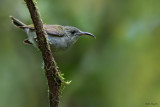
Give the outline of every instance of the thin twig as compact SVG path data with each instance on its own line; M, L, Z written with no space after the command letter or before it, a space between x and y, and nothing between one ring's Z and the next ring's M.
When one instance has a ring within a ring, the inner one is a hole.
M61 80L58 74L59 72L57 68L58 68L56 64L53 56L52 55L52 51L51 53L50 47L46 38L46 33L43 27L43 25L42 21L38 12L38 10L36 6L36 2L35 4L32 0L23 0L25 1L30 13L34 26L36 30L37 38L38 42L38 46L41 51L44 62L45 73L48 81L49 93L50 107L58 107L59 101L59 96L61 84Z

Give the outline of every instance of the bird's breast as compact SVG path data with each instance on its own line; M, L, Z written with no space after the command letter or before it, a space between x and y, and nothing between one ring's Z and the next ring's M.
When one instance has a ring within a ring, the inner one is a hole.
M71 38L67 36L59 37L60 36L47 35L47 38L52 50L52 51L56 51L65 50L69 48L73 44ZM35 41L35 39L37 36L35 32L32 32L28 29L26 29L26 33L28 34L28 39L36 48L37 46L37 41Z
M71 46L71 42L69 37L66 36L62 37L55 37L48 35L48 40L51 46L51 47L54 51L65 50Z

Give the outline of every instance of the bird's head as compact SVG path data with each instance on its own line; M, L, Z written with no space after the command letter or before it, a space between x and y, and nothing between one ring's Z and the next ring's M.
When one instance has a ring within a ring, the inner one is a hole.
M76 40L82 35L86 35L96 38L93 34L86 32L84 32L75 27L69 26L64 26L64 31L68 37L70 37L72 39L76 39Z

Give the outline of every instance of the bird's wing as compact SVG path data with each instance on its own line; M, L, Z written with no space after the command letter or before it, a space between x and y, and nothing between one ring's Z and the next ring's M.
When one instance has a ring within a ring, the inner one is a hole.
M63 30L62 26L58 25L44 25L44 28L47 34L53 36L61 37L64 36ZM24 25L26 26L22 26L22 28L29 28L31 30L35 30L34 25Z
M44 25L44 28L46 32L48 35L61 37L65 35L64 34L62 26L58 25Z

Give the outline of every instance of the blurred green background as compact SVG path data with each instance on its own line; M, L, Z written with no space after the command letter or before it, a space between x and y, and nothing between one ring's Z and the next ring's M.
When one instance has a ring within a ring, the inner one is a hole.
M61 94L61 98L60 107L147 107L149 106L160 107L160 9L160 0L38 0L38 6L44 23L51 24L57 24L74 26L84 31L93 33L98 38L96 39L84 35L71 49L66 52L60 53L55 53L54 55L60 69L65 75L66 80L72 80L71 84L65 87ZM19 29L13 26L9 18L10 14L27 24L31 24L32 22L27 8L23 0L0 0L0 70L0 107L48 107L48 94L47 83L44 72L41 68L42 64L41 54L34 48L28 45L24 45L22 42L26 37L25 33Z

